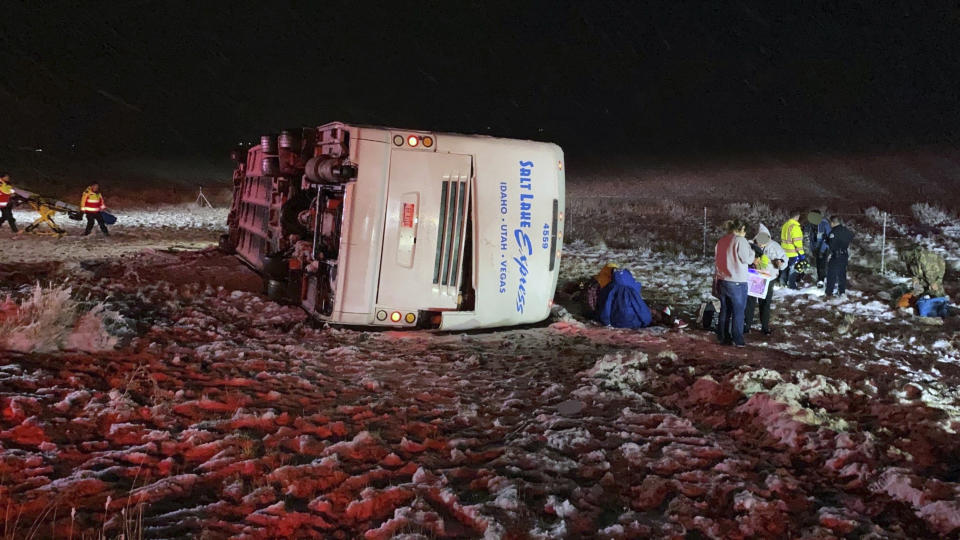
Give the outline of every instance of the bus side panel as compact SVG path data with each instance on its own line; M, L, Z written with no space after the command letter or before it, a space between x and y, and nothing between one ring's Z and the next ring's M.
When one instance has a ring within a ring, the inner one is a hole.
M349 216L345 215L341 236L340 263L338 270L338 294L331 320L338 320L348 314L365 314L369 316L367 323L372 322L372 312L376 294L382 244L383 225L390 147L384 143L360 139L354 141L358 174L350 199L345 201L345 210L349 208Z
M481 327L539 322L549 315L557 282L562 233L556 238L557 246L551 246L555 234L562 231L563 193L562 152L557 145L522 142L508 145L486 145L477 152L476 169L476 219L478 239L476 246L476 311ZM554 201L557 201L557 220L554 226ZM550 257L555 248L554 265L550 270Z

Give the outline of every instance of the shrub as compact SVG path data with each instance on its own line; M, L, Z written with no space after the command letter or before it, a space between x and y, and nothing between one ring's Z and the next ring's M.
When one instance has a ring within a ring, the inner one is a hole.
M864 211L864 215L876 224L882 226L884 222L884 211L881 210L875 207L870 207ZM887 214L886 220L886 224L888 228L902 235L907 234L907 227L895 220L892 215Z
M922 224L932 226L942 226L951 222L956 218L939 207L931 205L927 203L916 203L910 206L915 218Z
M118 314L108 310L101 304L95 305L91 310L83 312L71 295L71 288L63 284L47 288L37 284L31 294L17 304L8 297L0 307L0 348L23 352L47 352L62 349L75 349L90 352L112 349L117 344L117 339L106 331L106 320L120 318Z
M780 226L786 221L787 217L786 212L782 210L773 209L765 203L749 203L742 202L728 204L724 207L725 219L739 218L747 222L748 226L748 234L756 230L756 227L761 223L768 227L772 233L778 230Z

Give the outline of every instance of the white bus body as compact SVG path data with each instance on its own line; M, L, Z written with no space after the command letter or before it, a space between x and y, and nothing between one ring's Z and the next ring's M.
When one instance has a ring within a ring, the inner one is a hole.
M548 317L557 282L562 246L564 199L564 165L562 149L552 143L330 123L317 128L284 131L280 136L263 136L262 144L239 155L229 233L225 241L244 261L267 276L269 293L299 303L318 320L347 325L464 329L505 326L538 322Z

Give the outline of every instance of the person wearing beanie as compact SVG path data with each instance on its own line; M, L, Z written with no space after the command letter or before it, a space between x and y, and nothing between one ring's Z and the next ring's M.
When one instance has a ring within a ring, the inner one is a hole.
M780 244L772 240L769 230L761 223L753 240L754 251L759 254L759 258L755 265L756 269L760 270L770 275L775 279L787 263L787 257ZM748 295L744 320L744 333L748 333L752 325L756 307L759 303L761 330L764 335L771 335L770 323L773 291L772 283L767 289L767 294L765 298L761 299Z

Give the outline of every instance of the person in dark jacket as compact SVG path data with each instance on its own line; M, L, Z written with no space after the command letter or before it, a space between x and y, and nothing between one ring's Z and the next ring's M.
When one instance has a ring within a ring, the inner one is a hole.
M825 292L827 297L833 297L835 286L839 295L845 295L847 278L846 274L849 257L849 246L853 237L852 232L843 225L841 219L837 216L831 216L831 231L828 237L828 245L830 256L827 265L827 278Z
M817 274L817 287L823 287L826 279L826 269L829 253L827 241L831 230L830 220L818 210L813 210L808 213L807 219L808 221L809 241L811 248L811 253L815 262Z

